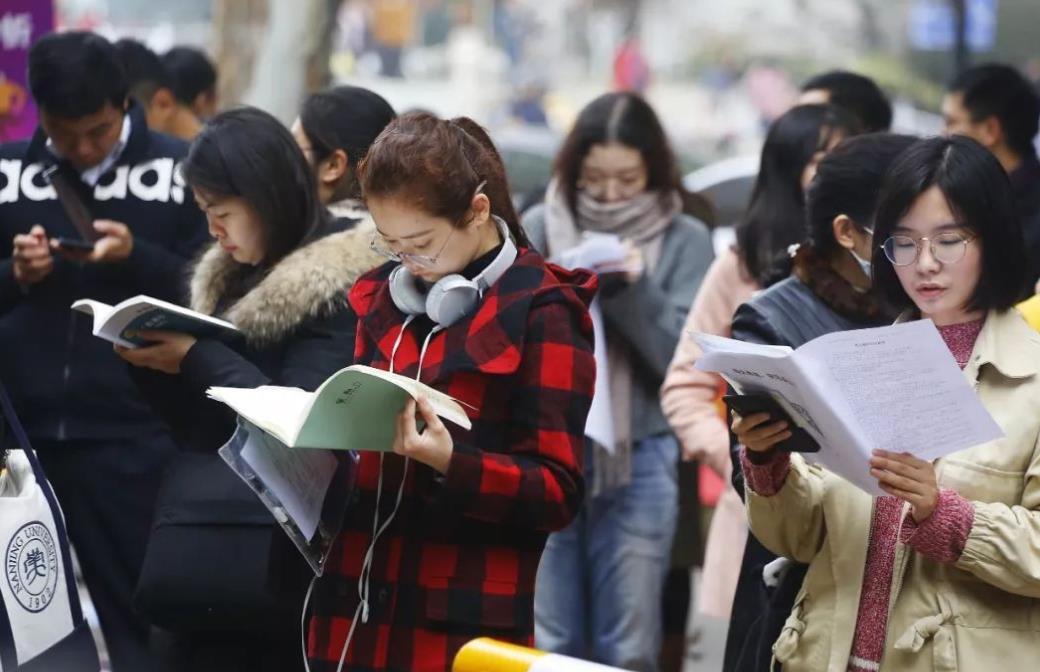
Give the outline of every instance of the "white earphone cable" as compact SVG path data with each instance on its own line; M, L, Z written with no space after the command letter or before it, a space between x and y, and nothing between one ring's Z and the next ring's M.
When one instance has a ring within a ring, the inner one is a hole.
M405 457L403 472L393 508L386 520L380 526L379 519L380 505L383 486L383 475L384 453L380 453L379 476L378 476L372 539L366 551L358 581L359 602L352 620L350 628L343 646L337 668L337 672L342 672L348 650L357 626L359 615L362 623L368 623L369 613L370 580L375 549L377 541L389 527L396 516L402 501L407 478L410 459ZM416 381L420 381L423 361L429 345L434 335L444 328L436 324L424 341L421 349L417 368ZM392 349L389 367L389 372L394 372L394 362L397 351L402 341L406 329L415 316L408 316L405 321ZM306 614L306 599L303 612ZM306 662L306 646L304 649Z

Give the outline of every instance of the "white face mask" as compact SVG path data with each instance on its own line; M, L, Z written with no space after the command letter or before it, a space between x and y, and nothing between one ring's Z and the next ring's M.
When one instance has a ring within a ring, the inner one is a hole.
M872 266L871 261L862 258L853 250L849 250L851 254L860 266L863 273L868 279L872 279Z
M872 280L872 265L870 259L864 259L858 255L854 249L850 249L849 251L856 261L860 266L862 271L867 278ZM865 227L863 227L863 231L873 236L873 230Z

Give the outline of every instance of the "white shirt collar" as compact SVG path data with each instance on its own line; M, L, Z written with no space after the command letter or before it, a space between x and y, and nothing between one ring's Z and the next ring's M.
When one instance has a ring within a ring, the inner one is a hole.
M110 152L100 163L93 167L80 171L80 178L87 184L92 187L96 186L101 177L119 160L128 143L131 134L132 126L130 114L124 114L120 137ZM49 137L46 143L47 150L57 158L62 158Z

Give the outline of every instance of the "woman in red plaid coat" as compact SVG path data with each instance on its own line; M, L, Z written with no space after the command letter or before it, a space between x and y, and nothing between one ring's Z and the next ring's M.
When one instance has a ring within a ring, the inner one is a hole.
M481 635L530 645L533 639L533 587L547 533L567 526L581 505L584 485L579 461L595 377L589 305L596 289L593 275L555 268L528 247L510 199L501 160L483 129L468 119L443 121L419 112L396 119L374 143L360 172L363 192L379 231L372 245L393 261L358 279L348 298L359 319L355 352L356 362L414 377L464 402L473 424L469 431L442 422L422 400L399 415L394 453L361 452L357 496L348 509L342 532L309 602L308 657L312 672L388 670L448 670L460 646ZM427 423L424 432L417 432L416 413Z

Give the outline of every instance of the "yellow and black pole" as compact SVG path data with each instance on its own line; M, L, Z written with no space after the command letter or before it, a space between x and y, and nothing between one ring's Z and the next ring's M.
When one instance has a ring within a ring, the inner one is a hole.
M461 649L454 660L452 672L623 672L619 669L556 654L552 654L487 638L480 638L470 642Z

